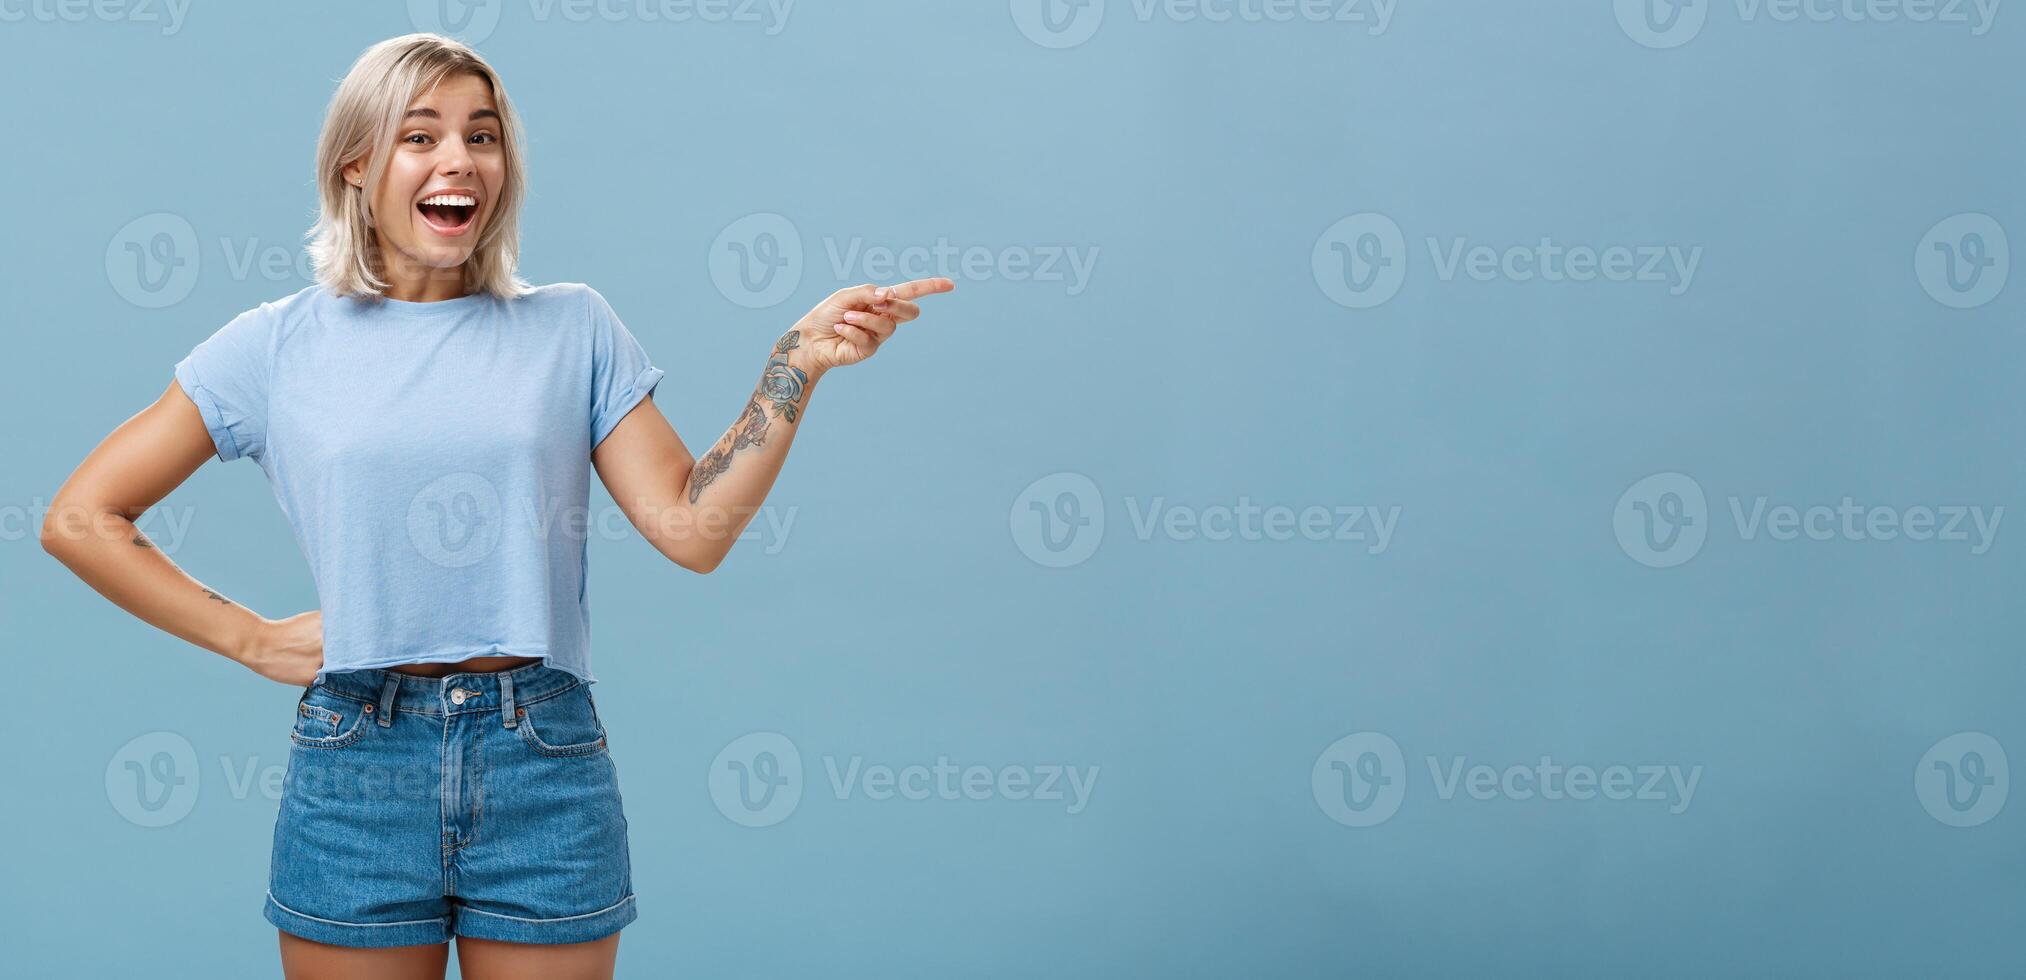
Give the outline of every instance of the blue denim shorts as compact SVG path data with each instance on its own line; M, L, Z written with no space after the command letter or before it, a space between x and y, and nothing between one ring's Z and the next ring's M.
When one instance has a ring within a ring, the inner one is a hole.
M595 940L619 930L638 915L631 885L628 833L613 759L587 681L537 662L502 672L455 673L437 679L381 669L335 672L303 693L295 709L292 743L275 830L265 917L280 930L315 941L356 948L444 943L456 935L523 943L559 944Z

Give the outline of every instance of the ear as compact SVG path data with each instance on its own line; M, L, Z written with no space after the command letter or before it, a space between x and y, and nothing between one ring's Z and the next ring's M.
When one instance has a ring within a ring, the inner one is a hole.
M342 175L346 182L355 187L363 187L364 172L363 167L363 161L355 161L345 165L342 169Z

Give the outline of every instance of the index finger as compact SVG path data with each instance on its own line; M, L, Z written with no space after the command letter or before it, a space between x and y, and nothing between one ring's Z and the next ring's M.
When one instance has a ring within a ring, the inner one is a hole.
M950 279L943 276L909 281L889 287L884 287L882 291L876 291L875 296L890 299L911 300L921 296L952 291L956 284Z

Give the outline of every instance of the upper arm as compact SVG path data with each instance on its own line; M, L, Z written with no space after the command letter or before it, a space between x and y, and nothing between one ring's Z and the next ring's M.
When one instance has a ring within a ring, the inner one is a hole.
M174 380L157 400L119 425L90 452L59 489L43 522L43 540L85 532L94 514L108 511L133 520L162 499L215 453L215 445L201 412Z
M615 424L607 436L594 447L591 459L598 476L621 510L649 542L670 559L683 563L683 542L690 538L674 534L667 515L686 506L683 497L687 475L694 466L694 458L650 397L644 397Z
M658 551L687 568L694 565L693 535L681 534L682 527L669 516L684 509L683 494L694 459L651 397L664 374L602 296L586 285L583 290L591 342L590 412L592 463L609 493L631 522Z

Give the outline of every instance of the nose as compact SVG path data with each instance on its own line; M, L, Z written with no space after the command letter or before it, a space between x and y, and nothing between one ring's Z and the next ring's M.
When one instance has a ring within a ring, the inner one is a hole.
M443 148L440 153L439 172L446 177L470 175L476 171L468 148L462 140L442 144Z

